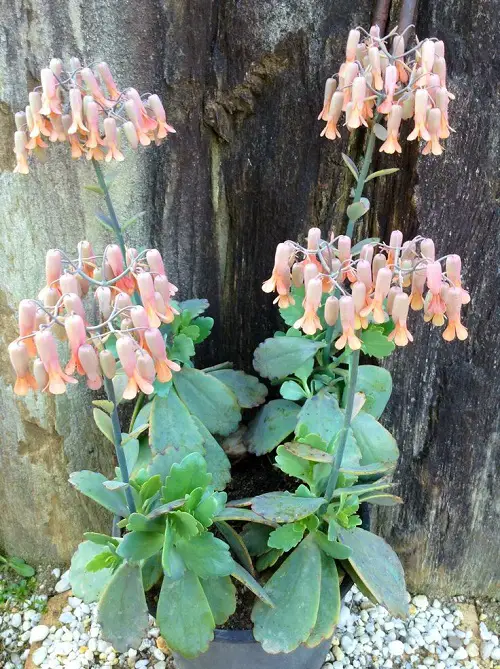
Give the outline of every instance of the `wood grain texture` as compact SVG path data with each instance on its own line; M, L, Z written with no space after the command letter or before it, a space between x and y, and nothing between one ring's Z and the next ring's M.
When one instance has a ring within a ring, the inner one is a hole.
M270 273L276 244L284 239L303 239L311 224L340 233L345 223L343 213L352 179L341 163L340 151L362 152L362 136L331 143L319 138L320 125L317 121L324 81L339 65L348 28L368 22L374 3L318 0L145 0L141 3L94 0L84 5L75 0L4 0L0 21L0 206L0 312L3 343L15 334L14 308L18 300L38 288L45 248L57 245L70 248L83 236L106 240L93 217L95 198L81 187L93 179L88 165L62 158L63 148L52 148L49 164L36 166L28 180L13 176L8 137L12 128L12 113L23 106L40 69L51 57L77 55L91 62L105 58L121 84L160 93L179 134L159 149L128 156L116 186L122 216L146 209L145 223L129 232L129 242L156 245L166 255L168 271L184 297L207 296L216 325L213 338L203 346L201 362L211 364L225 359L250 370L253 348L279 325L279 316L259 286ZM377 168L398 164L403 170L394 178L372 182L368 194L374 204L365 224L366 231L387 237L396 226L411 234L429 234L442 254L457 250L464 258L466 281L473 303L465 312L470 338L466 344L445 345L437 331L415 324L416 343L390 361L396 389L384 424L394 429L403 453L397 476L406 504L401 510L377 515L377 525L405 559L411 587L432 592L493 592L498 585L498 533L493 530L500 503L493 479L499 464L498 431L498 301L495 275L499 248L497 190L498 136L495 132L498 71L495 25L498 0L479 0L471 13L468 0L420 0L417 27L418 36L436 35L446 41L450 86L458 99L450 107L454 134L442 159L419 157L414 144L406 145L401 158L377 157ZM81 394L55 401L56 412L65 417L56 427L42 400L23 402L12 398L6 355L0 353L1 403L3 411L0 487L7 502L0 524L0 544L8 551L41 560L66 561L81 531L89 528L91 516L64 483L74 464L110 466L110 453L97 448L99 458L82 448L81 434L90 426L90 415L81 415ZM65 500L56 515L58 527L68 526L64 508L71 498L71 528L55 545L48 522L47 497L52 477L42 458L36 468L21 447L23 417L40 424L43 435L55 433L56 498ZM21 531L12 529L19 505L29 508L35 498L38 509L18 521ZM5 494L13 476L19 483L15 501ZM392 2L391 25L397 22L398 2Z

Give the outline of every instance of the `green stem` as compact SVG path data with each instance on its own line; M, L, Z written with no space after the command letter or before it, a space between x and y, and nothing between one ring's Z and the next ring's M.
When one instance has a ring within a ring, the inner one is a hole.
M145 397L144 393L140 392L136 401L131 419L129 429L129 433L131 433L137 417L144 403Z
M354 194L353 202L359 202L361 198L371 164L376 141L376 136L372 127L369 134L366 149ZM355 220L350 219L347 226L346 235L352 239L354 231ZM376 122L376 118L373 120Z
M350 361L348 394L344 417L344 423L341 432L340 440L335 451L333 464L327 484L326 497L329 501L332 499L336 486L346 445L351 424L354 402L355 391L357 378L360 354L359 350L352 352Z
M125 265L126 265L126 249L122 231L111 199L110 192L105 180L104 175L99 162L92 158L92 163L96 174L99 186L103 192L108 210L109 216L118 244L120 247Z
M128 484L130 480L125 454L122 445L122 435L115 394L113 384L110 379L104 378L104 385L107 396L114 406L111 416L115 451L123 482ZM136 509L130 486L125 489L125 494L130 513L134 513Z

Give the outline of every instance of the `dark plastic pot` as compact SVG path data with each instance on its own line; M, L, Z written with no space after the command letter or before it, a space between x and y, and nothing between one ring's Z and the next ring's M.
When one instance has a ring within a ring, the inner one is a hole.
M330 639L326 640L314 648L299 646L295 651L285 654L269 654L264 651L259 643L255 641L251 630L222 630L216 629L214 639L207 652L194 659L186 659L174 653L175 662L177 669L321 669L330 648ZM342 601L353 586L352 578L346 574L342 582L340 589ZM363 529L369 529L369 512L367 504L362 504L360 511Z

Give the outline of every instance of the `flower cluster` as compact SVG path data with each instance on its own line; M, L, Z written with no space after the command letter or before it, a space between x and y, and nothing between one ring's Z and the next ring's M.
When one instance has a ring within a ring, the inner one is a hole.
M304 313L292 326L308 335L313 335L323 328L319 313L320 307L324 307L324 322L329 326L335 326L339 320L341 333L334 346L339 350L348 345L354 351L361 347L359 333L371 323L382 324L391 319L394 326L388 338L401 347L414 340L407 326L409 310L423 311L424 319L437 326L447 324L442 336L447 341L467 339L467 331L461 322L461 306L471 301L469 295L462 285L460 256L454 254L436 259L434 242L428 238L419 237L403 243L403 234L395 230L391 235L389 245L366 242L358 252L352 253L350 236L341 235L328 242L321 239L321 231L317 228L310 228L306 249L290 241L279 244L276 251L275 263L271 278L262 284L265 292L277 292L278 296L275 300L281 308L286 309L295 303L292 286L305 288L303 303Z
M29 102L26 109L15 114L16 129L14 140L14 150L17 161L15 172L25 174L29 173L28 156L32 153L43 160L49 142L69 142L72 157L77 159L85 155L88 160L123 161L124 157L119 147L119 135L122 131L132 148L136 149L140 145L147 146L153 141L158 144L176 130L167 123L165 110L157 94L141 96L133 87L120 92L106 62L99 63L94 71L89 67L83 67L77 58L71 58L68 71L64 70L62 60L52 59L48 67L42 69L40 75L41 85L29 93Z
M375 132L378 137L385 140L379 151L391 154L402 151L399 141L399 133L402 120L414 119L414 128L406 139L411 140L422 138L426 143L421 153L439 155L444 151L438 140L448 138L451 130L448 120L448 103L454 96L447 90L446 77L446 61L444 55L444 42L433 39L427 39L406 50L405 35L392 32L385 38L381 38L378 26L373 26L364 40L359 29L351 30L347 41L346 58L337 75L328 79L325 88L324 103L319 118L327 122L321 135L333 140L341 136L337 126L344 111L345 123L349 130L375 124ZM377 122L383 115L385 119L386 129Z
M155 248L139 253L133 248L126 249L126 266L120 247L114 244L106 247L99 265L89 242L83 241L78 244L78 259L71 259L62 251L55 249L47 251L45 271L46 282L36 299L23 299L19 305L19 337L9 345L9 356L17 377L14 390L17 395L26 395L31 388L58 394L65 393L68 384L78 383L74 373L85 377L89 388L96 390L102 386L104 377L112 380L117 373L124 373L128 379L123 398L134 399L139 389L146 394L152 393L154 379L164 382L171 380L172 371L179 371L180 365L168 359L164 338L159 328L162 323L172 323L177 312L170 300L178 289L168 281L161 255ZM99 316L99 324L90 325L85 304L93 294ZM63 368L59 358L57 340L67 341L69 348L69 359ZM106 345L112 336L116 339L116 349L119 367L114 355Z

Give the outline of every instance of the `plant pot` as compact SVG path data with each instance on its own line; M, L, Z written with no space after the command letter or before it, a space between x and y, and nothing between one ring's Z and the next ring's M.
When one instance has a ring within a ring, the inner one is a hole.
M331 642L329 638L314 648L308 648L302 645L292 652L285 654L269 654L264 651L259 643L255 641L251 630L226 630L216 629L214 639L207 652L194 659L187 659L173 653L177 669L321 669L330 648ZM362 528L368 530L370 526L369 506L363 503L360 508L360 514L362 521ZM342 601L353 586L353 581L347 573L340 586Z

